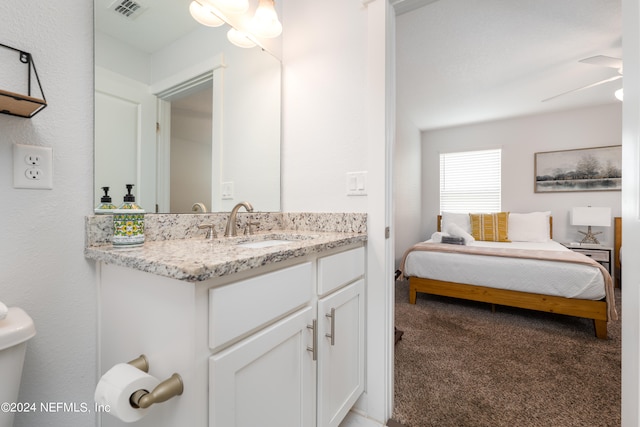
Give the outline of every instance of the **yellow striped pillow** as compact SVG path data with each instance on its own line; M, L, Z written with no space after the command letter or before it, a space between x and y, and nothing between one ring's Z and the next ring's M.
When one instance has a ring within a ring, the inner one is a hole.
M472 235L476 240L485 241L510 242L508 235L508 220L509 212L498 212L500 213L484 214L470 214L471 232Z

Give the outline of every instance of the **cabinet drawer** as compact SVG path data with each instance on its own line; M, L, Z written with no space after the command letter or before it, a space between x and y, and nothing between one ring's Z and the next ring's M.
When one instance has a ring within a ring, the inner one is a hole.
M289 313L293 310L306 304L311 300L312 284L312 264L309 262L265 274L218 288L210 289L209 294L209 345L211 349L215 350Z
M364 246L318 259L318 294L323 295L352 281L364 275L365 264L364 259Z
M581 253L597 261L604 262L609 262L610 260L609 253L608 251L600 250L580 249L578 250L574 249L574 251Z

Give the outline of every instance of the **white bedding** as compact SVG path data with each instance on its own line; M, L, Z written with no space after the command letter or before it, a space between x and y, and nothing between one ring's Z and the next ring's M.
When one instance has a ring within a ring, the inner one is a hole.
M430 251L412 251L407 256L403 272L405 277L412 276L437 280L549 295L584 299L599 300L605 297L604 279L599 269L589 265L530 259L436 252ZM515 242L507 243L476 241L469 244L469 246L484 246L542 250L565 251L571 250L554 241L542 243L532 242Z

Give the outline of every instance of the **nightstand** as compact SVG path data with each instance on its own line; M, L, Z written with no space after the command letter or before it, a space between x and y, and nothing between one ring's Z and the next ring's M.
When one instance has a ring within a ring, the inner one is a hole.
M610 275L611 271L612 254L613 248L602 245L592 244L561 243L562 245L572 250L573 251L578 252L590 257L601 264L606 267Z

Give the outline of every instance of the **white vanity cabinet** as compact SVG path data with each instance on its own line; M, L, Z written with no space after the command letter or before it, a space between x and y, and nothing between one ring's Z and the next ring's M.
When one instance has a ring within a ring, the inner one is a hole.
M318 303L318 315L320 324L318 336L320 341L318 345L318 426L329 427L337 427L364 390L364 280L361 279L349 286L322 299Z
M317 280L313 280L315 291L310 305L263 330L210 357L210 427L252 427L256 426L293 427L337 427L364 390L364 247L357 248L318 258L317 263ZM259 277L229 287L251 288L252 284L286 287L283 283L275 283L274 278L280 277L281 272L275 272L269 277ZM210 305L212 319L214 315L219 289L212 289ZM292 298L287 292L280 292L278 297L286 301ZM211 347L216 349L220 341L211 340ZM292 279L300 286L303 279ZM243 313L235 312L234 317L242 317ZM279 300L281 306L292 306ZM219 300L228 301L227 295Z
M337 427L364 390L364 247L318 259L318 293L320 297L317 304L318 310L318 388L317 427Z
M307 327L313 324L314 312L312 305L313 277L313 262L306 262L301 264L209 290L210 328L209 341L214 353L209 360L209 427L299 426L314 426L315 388L315 368L312 355L306 348L313 346L313 335ZM220 352L215 350L250 332L258 330L245 338ZM292 314L266 327L261 326L294 310Z
M365 248L361 245L353 245L200 282L185 282L127 268L104 264L99 266L100 302L100 343L101 375L114 364L132 359L143 353L149 358L150 373L162 380L177 371L184 381L184 394L153 406L146 416L137 422L136 426L153 427L184 425L202 427L337 427L364 390L364 330ZM123 422L102 413L103 426L125 426Z

